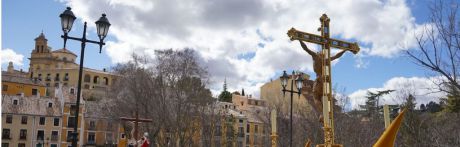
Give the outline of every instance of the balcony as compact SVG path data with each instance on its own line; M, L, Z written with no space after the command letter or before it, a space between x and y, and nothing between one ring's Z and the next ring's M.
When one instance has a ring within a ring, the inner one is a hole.
M58 141L59 137L58 135L52 135L51 137L51 141Z
M97 143L93 140L88 140L87 145L95 145Z

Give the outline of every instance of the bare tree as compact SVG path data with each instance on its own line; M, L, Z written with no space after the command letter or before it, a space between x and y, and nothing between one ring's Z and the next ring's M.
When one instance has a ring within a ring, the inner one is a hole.
M458 1L436 0L430 6L431 13L429 23L425 27L422 33L415 36L418 44L418 48L414 50L410 50L406 51L407 55L417 64L426 69L431 71L435 74L440 76L444 79L437 83L440 91L451 92L446 86L452 86L460 90L459 78L460 48L460 25L458 12L459 5Z

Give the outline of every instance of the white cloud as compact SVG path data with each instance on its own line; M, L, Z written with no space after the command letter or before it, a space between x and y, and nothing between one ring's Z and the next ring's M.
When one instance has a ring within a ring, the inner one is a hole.
M367 95L367 91L375 92L379 91L388 90L397 90L387 95L383 96L379 102L381 104L401 104L408 95L411 94L415 96L418 105L422 104L426 104L431 101L439 102L439 98L445 96L445 94L436 90L438 88L435 83L439 82L440 78L438 77L432 77L428 78L422 77L412 77L408 78L404 77L395 77L384 83L382 87L375 88L361 89L354 92L349 95L351 107L354 109L358 109L359 105L363 105L366 100L365 96Z
M275 76L275 73L285 69L298 69L312 72L312 60L301 48L297 42L289 42L286 31L292 27L308 32L319 33L315 30L320 26L318 19L322 13L327 13L331 19L331 32L333 36L357 41L363 46L369 47L369 51L363 54L372 56L393 57L400 51L413 46L413 40L412 33L420 29L420 25L416 24L408 6L404 0L333 0L327 1L305 0L275 0L271 1L259 0L215 0L211 1L195 0L158 0L154 1L142 0L131 1L111 0L92 1L82 0L69 0L63 2L73 8L74 13L85 21L92 22L98 19L100 13L106 13L112 25L109 34L115 37L117 41L109 42L106 47L107 53L115 63L128 61L131 53L134 51L147 54L153 54L152 50L172 48L177 49L188 47L195 49L207 64L212 75L211 84L212 91L220 91L224 77L227 77L230 89L239 90L244 87L248 93L258 94L258 86ZM238 55L249 53L256 54L250 59L239 59ZM366 62L362 62L361 67L365 67ZM318 46L309 44L312 49ZM259 44L264 44L262 48Z
M23 60L24 56L21 54L17 53L13 50L9 48L5 48L7 49L2 49L0 54L1 56L1 64L4 65L8 65L9 62L14 62L12 63L16 66L22 66L23 64Z

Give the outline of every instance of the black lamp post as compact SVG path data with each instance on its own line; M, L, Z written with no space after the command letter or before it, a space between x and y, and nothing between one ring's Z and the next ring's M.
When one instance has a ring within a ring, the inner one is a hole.
M81 42L81 53L79 69L78 83L77 88L77 95L75 115L74 129L72 141L72 145L73 147L77 147L78 125L78 118L80 102L81 92L81 88L82 76L84 56L85 46L87 42L97 44L99 45L100 49L99 53L101 53L102 46L106 44L103 41L104 39L107 35L110 25L110 24L105 14L102 14L102 18L101 16L98 21L95 22L97 27L97 33L100 40L99 41L95 41L86 39L86 36L87 22L84 22L84 25L83 34L82 38L79 38L68 36L68 34L71 30L73 23L76 18L72 12L70 7L66 7L68 8L61 14L58 16L62 19L61 20L62 29L64 33L65 34L60 37L64 39L64 48L66 48L66 43L68 38L69 39L79 41Z
M291 96L290 94L290 147L292 147L292 129L293 123L292 118L293 118L292 114L293 110L293 94L296 93L297 93L299 97L300 97L304 79L303 80L303 75L299 73L296 75L294 71L293 71L291 76L293 77L291 80L291 88L290 90L286 90L286 87L290 78L291 77L287 75L286 71L284 71L282 76L280 78L282 86L283 95L284 97L286 92L290 92ZM296 87L298 91L294 91L294 82L296 83ZM296 79L293 78L296 77Z

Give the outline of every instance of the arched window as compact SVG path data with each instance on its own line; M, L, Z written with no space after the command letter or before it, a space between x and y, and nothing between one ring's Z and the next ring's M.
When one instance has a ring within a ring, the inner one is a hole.
M86 74L84 77L84 82L90 82L91 80L91 78L89 74Z
M98 84L99 82L99 76L95 76L93 79L93 83Z
M108 85L109 81L107 77L102 78L104 79L105 86L106 85Z

